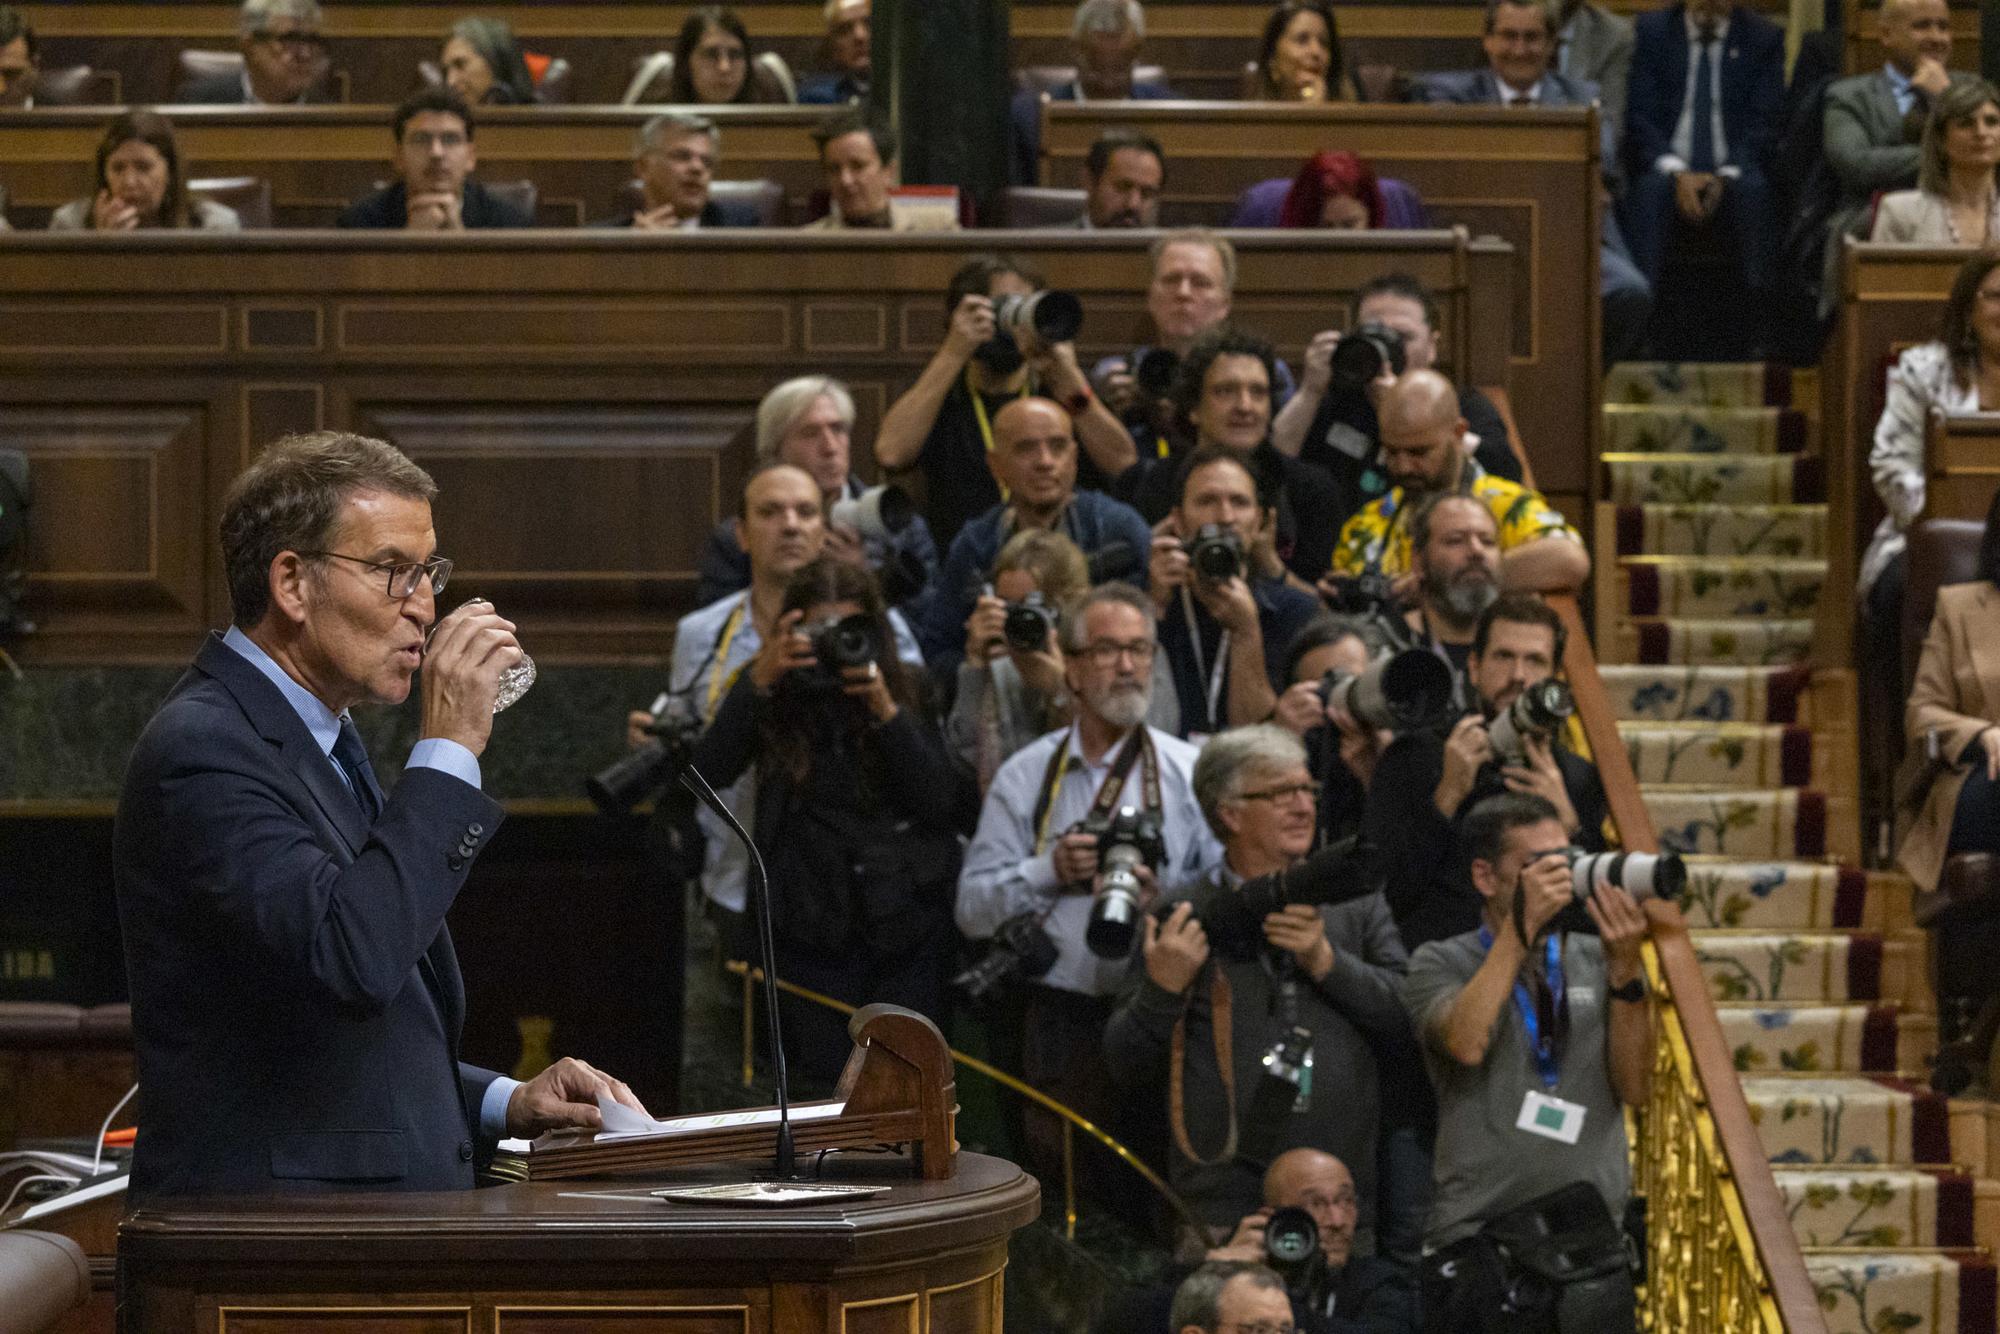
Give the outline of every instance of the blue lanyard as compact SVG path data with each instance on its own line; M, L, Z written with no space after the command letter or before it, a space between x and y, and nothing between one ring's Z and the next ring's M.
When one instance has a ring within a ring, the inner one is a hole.
M1555 1049L1553 1034L1542 1034L1536 1008L1525 984L1517 978L1513 990L1514 1000L1522 1018L1532 1057L1544 1087L1553 1091L1560 1079L1559 1055ZM1564 1004L1565 989L1560 948L1555 936L1545 938L1545 971L1553 1006L1559 1008ZM1490 951L1494 938L1489 928L1482 926L1478 932L1482 949Z

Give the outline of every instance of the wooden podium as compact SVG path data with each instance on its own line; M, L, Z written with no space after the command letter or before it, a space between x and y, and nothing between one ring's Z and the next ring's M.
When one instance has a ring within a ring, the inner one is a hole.
M839 1152L826 1158L822 1180L887 1184L887 1193L855 1202L774 1209L673 1204L645 1194L661 1185L742 1180L743 1164L722 1164L678 1170L667 1180L536 1181L463 1193L357 1194L161 1203L132 1213L120 1230L121 1329L166 1334L443 1334L656 1334L999 1334L1008 1238L1039 1212L1039 1185L1009 1161L960 1152L949 1180L913 1179L908 1159L895 1155Z

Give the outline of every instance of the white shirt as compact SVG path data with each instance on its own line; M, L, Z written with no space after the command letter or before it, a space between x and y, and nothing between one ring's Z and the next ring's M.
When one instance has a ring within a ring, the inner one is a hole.
M748 603L750 590L744 589L683 617L677 625L669 676L669 693L688 702L705 725L711 722L734 681L762 646ZM732 831L706 807L697 808L696 818L705 838L704 868L701 879L704 893L719 906L734 912L744 912L747 899L748 854ZM755 766L717 794L746 828L754 827ZM921 670L922 658L914 637L900 613L892 609L887 616L896 639L898 659Z
M1495 77L1498 104L1504 107L1516 105L1519 99L1525 96L1529 106L1537 106L1541 104L1545 79L1539 78L1527 90L1519 90L1497 75Z
M1701 54L1700 27L1691 17L1684 21L1689 48L1688 70L1681 113L1671 140L1671 152L1657 159L1656 169L1668 175L1690 170L1693 108ZM1723 123L1723 67L1728 46L1729 22L1726 16L1715 26L1715 38L1706 52L1710 63L1711 127L1717 175L1727 178L1740 177L1741 168L1731 163Z
M1128 959L1101 959L1084 943L1092 899L1087 893L1061 894L1051 850L1056 839L1087 815L1123 744L1114 744L1094 763L1085 760L1074 728L1049 733L1010 757L997 772L985 798L977 830L964 857L954 913L960 930L973 939L990 938L1003 922L1021 912L1053 906L1044 924L1058 948L1057 962L1039 982L1050 987L1098 996L1114 993L1125 975ZM1148 727L1158 761L1166 866L1154 869L1161 894L1195 882L1220 860L1221 850L1195 800L1191 780L1197 748L1168 734ZM1036 852L1035 805L1056 749L1067 746L1069 758L1046 818L1047 846ZM1133 763L1120 796L1120 805L1143 806L1143 762Z
M1888 374L1884 410L1877 424L1869 458L1872 479L1886 512L1862 558L1857 589L1864 598L1892 559L1907 549L1906 530L1926 506L1926 479L1924 453L1927 417L1934 408L1956 416L1980 411L1980 396L1976 381L1969 389L1958 384L1944 344L1933 341L1906 348Z

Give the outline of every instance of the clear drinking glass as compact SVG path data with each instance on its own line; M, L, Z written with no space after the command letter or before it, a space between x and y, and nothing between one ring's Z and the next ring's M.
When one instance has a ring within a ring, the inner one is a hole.
M499 680L493 711L496 715L520 700L535 682L537 673L535 663L524 650L520 661L503 672ZM472 598L460 606L493 605L483 598ZM430 635L434 634L444 618L434 621L426 635L426 648Z

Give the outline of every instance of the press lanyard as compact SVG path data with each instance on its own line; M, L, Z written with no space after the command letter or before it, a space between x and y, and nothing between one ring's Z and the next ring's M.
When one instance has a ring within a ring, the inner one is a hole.
M1517 978L1513 990L1514 1000L1520 1012L1537 1072L1545 1087L1553 1091L1560 1079L1560 1055L1556 1048L1554 1034L1541 1032L1541 1021L1526 984ZM1545 971L1552 1002L1552 1011L1560 1009L1566 1002L1561 952L1556 936L1545 938ZM1478 937L1483 948L1490 951L1494 938L1489 928L1481 926Z
M747 594L745 600L735 607L726 621L713 654L714 668L708 684L705 717L712 721L717 711L718 700L734 683L746 664L739 664L734 670L725 670L729 647L742 622L748 599Z
M1092 810L1099 814L1109 814L1118 801L1135 759L1141 762L1143 797L1146 809L1157 814L1163 811L1157 761L1150 738L1143 723L1135 728L1120 751L1093 801ZM1045 774L1033 817L1036 832L1033 853L1038 856L1045 849L1055 796L1069 765L1070 749L1075 737L1075 727L1073 723Z
M1184 583L1179 589L1198 681L1205 675L1209 678L1206 687L1206 715L1204 722L1208 731L1220 730L1223 721L1218 712L1230 646L1230 632L1226 629L1221 630L1213 670L1205 670L1199 626L1191 593Z
M1165 435L1156 435L1156 454L1158 459L1165 460L1170 456L1170 447Z

